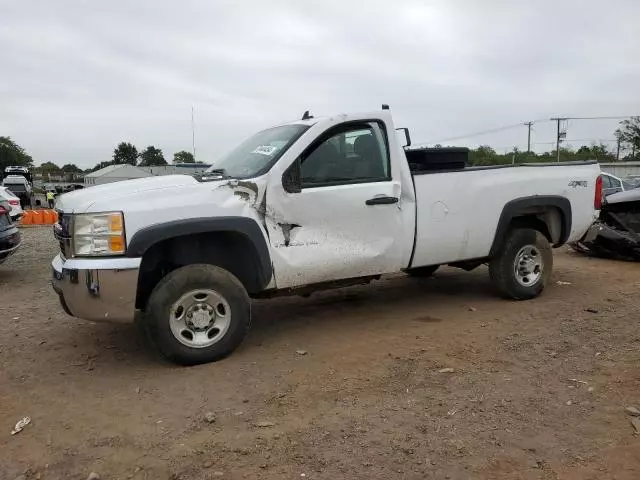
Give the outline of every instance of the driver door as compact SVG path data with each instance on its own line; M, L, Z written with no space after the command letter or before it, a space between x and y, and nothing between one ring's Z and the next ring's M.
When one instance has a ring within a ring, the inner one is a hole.
M271 178L267 190L266 221L277 288L287 288L316 283L395 272L402 268L404 235L402 224L400 180L392 174L386 126L380 121L339 124L328 130L308 146L290 168L297 169L300 177L299 191L293 192L283 186L283 177Z

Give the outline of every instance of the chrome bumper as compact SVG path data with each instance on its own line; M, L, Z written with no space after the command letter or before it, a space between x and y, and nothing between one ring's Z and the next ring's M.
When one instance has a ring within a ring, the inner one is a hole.
M69 259L65 259L59 254L52 262L52 281L53 289L59 294L61 302L66 311L75 317L93 321L118 322L126 322L133 321L134 316L140 258Z

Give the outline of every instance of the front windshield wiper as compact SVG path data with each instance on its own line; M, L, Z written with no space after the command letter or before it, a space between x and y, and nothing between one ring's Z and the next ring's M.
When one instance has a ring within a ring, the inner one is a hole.
M202 182L216 180L232 178L226 173L226 169L220 168L206 171L200 174L197 179Z

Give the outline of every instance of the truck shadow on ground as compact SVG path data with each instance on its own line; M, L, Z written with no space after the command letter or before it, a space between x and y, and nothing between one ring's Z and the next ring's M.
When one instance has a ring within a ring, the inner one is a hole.
M390 324L415 324L418 320L424 324L441 320L430 315L430 310L435 306L450 305L455 294L455 302L462 310L467 305L496 300L485 271L471 274L448 269L432 278L420 279L399 276L381 280L373 284L319 292L306 298L293 296L253 301L252 327L245 342L224 363L245 362L249 360L258 361L265 353L272 355L279 344L302 338L308 339L309 348L313 348L313 339L322 334L356 331L363 328L370 330L389 328ZM100 374L117 375L117 371L135 369L180 368L163 359L146 337L141 324L142 319L139 315L135 324L110 325L81 322L82 327L66 330L61 334L68 339L57 338L62 343L71 342L75 347L74 354L79 360L86 359L88 365L102 366ZM77 320L67 318L71 323Z
M286 337L292 329L301 334L309 334L329 328L334 329L344 328L346 330L366 322L366 329L387 327L391 317L394 323L412 322L419 316L424 316L435 306L452 303L452 296L456 296L455 303L462 307L474 303L494 300L495 296L485 268L471 274L452 269L448 269L430 278L421 279L402 276L397 276L376 281L372 284L319 292L307 297L284 297L275 299L255 301L253 308L253 325L246 344L276 341L281 337Z

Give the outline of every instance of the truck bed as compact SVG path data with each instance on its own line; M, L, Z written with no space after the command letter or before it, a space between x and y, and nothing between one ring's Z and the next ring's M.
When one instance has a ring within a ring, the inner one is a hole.
M415 186L417 210L416 217L416 242L411 267L428 265L443 264L455 261L486 258L489 254L503 209L513 199L552 197L564 197L571 203L568 241L578 240L593 222L593 202L595 182L600 170L596 161L537 164L502 165L483 167L468 167L449 170L425 170L412 172Z

